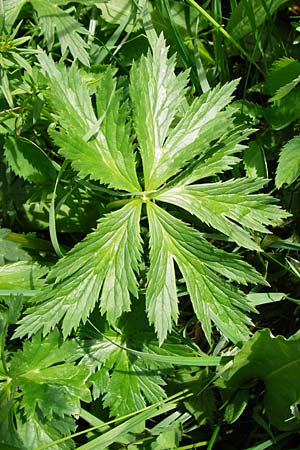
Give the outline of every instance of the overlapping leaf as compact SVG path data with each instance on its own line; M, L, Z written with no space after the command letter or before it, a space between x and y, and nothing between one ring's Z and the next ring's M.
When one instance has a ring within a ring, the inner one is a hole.
M37 146L32 142L11 137L5 142L5 157L9 165L17 175L32 183L39 184L54 184L57 174L54 166L50 158Z
M124 311L130 310L130 293L137 297L137 281L135 275L138 270L141 248L139 230L139 223L141 204L140 200L135 200L125 206L121 209L111 213L101 220L97 230L90 234L81 242L74 247L64 258L59 261L49 274L48 281L54 283L45 287L41 294L35 297L35 303L21 322L16 334L18 336L35 333L42 328L45 335L63 318L63 330L64 336L69 335L72 329L77 328L81 320L85 321L94 307L101 290L101 313L105 314L110 323L114 323Z
M182 355L199 358L199 353L192 346L187 344L175 335L169 337L162 346L158 347L155 335L147 326L147 320L144 312L138 306L137 311L130 313L130 325L120 326L121 333L117 333L107 327L101 334L89 325L84 330L80 340L81 346L80 352L83 356L80 364L89 368L92 374L89 380L92 384L94 398L104 395L104 404L110 408L111 415L118 416L143 408L147 402L154 403L166 398L163 376L164 371L172 371L172 363L167 362L168 356L172 356L174 361ZM155 360L158 355L167 357L165 362ZM144 353L147 356L152 355L153 359L143 358ZM138 349L138 355L133 353L133 349Z
M14 437L14 441L4 441L5 443L14 444L18 443L23 446L20 448L32 449L49 445L52 450L68 450L76 448L74 442L71 438L65 441L55 445L56 441L61 439L74 433L76 426L74 419L71 417L65 416L63 420L59 417L55 417L50 421L47 419L40 419L33 417L24 420L21 413L19 411L15 420L18 432L16 433L15 428L13 429Z
M184 165L197 156L204 154L208 151L210 143L221 137L229 128L232 111L220 111L232 100L232 94L237 85L238 79L221 87L219 86L207 92L193 102L176 126L171 130L163 148L162 156L156 165L153 170L152 184L151 188L153 189L161 185L171 177L177 174Z
M90 379L93 385L93 389L94 397L97 398L100 394L104 394L104 405L109 407L112 415L119 416L145 407L146 401L155 403L165 397L165 393L162 387L165 384L160 375L152 371L151 363L139 359L107 340L105 336L92 340L86 340L84 347L85 355L82 360L83 365L93 366L94 370L97 369ZM121 344L119 336L110 333L109 338L118 345Z
M39 57L39 61L48 79L50 90L48 97L56 113L60 124L62 128L61 132L53 132L52 134L64 157L70 159L74 168L84 177L88 176L112 187L129 191L139 191L140 189L136 174L134 154L129 134L129 126L126 122L128 112L126 102L121 107L122 96L120 91L116 89L116 82L113 78L114 70L108 68L99 84L98 105L99 119L95 115L88 89L75 66L68 70L55 64L48 56L42 53Z
M89 391L84 382L88 375L87 368L64 362L65 358L70 357L76 348L76 343L72 341L67 341L60 345L59 338L59 334L56 330L41 342L41 335L34 336L32 342L26 341L24 345L23 351L18 351L13 357L10 363L10 368L9 372L10 376L23 392L22 404L28 417L34 416L37 405L41 408L45 417L52 418L54 413L59 416L78 414L80 409L80 399L88 402L90 399Z
M218 120L219 125L213 137L213 143L209 141L208 135L202 136L201 143L201 153L197 159L193 162L169 184L176 186L188 185L202 179L218 175L230 169L238 163L240 159L236 154L241 152L246 146L240 143L247 139L252 130L237 126L234 122L233 118L228 118L224 116L224 120Z
M286 0L265 0L263 3L259 0L241 0L234 9L228 22L227 30L233 38L238 40L246 36L248 33L253 32L269 18L282 5L288 1Z

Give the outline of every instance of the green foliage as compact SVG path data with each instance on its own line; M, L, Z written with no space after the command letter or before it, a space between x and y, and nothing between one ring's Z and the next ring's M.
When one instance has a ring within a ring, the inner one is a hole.
M41 268L37 263L33 263L26 261L20 261L5 265L0 268L0 289L8 289L12 288L21 289L35 289L41 286L44 283L40 280L37 280L41 277L47 272L47 268Z
M275 130L279 130L286 127L299 118L300 114L299 102L300 98L300 89L298 85L300 80L300 63L293 58L288 58L286 57L274 62L272 67L268 74L266 81L266 92L272 96L271 100L274 104L267 109L265 114L268 121Z
M114 70L108 68L99 82L97 92L97 105L98 119L95 115L88 89L75 66L68 70L55 65L50 58L44 54L39 56L39 62L49 81L50 89L49 101L51 102L62 128L60 132L53 131L52 135L56 144L60 146L62 155L71 160L74 169L78 171L82 177L88 176L94 180L98 180L112 187L129 191L139 191L140 187L135 172L135 158L129 134L129 125L126 121L128 111L126 103L120 106L121 94L116 88L116 82L113 78Z
M10 235L10 229L0 229L0 266L3 266L5 262L15 262L20 260L23 261L30 261L31 259L30 255L26 251L22 249L21 244L10 241L6 238Z
M266 157L263 148L256 142L251 142L248 148L244 151L243 160L247 176L250 178L256 179L260 177L267 178L267 168Z
M300 137L296 136L288 142L284 146L281 151L275 178L276 187L279 188L285 183L290 184L294 182L298 178L300 174Z
M31 443L35 445L50 442L56 438L70 433L74 427L74 422L70 416L80 413L80 400L90 402L90 392L85 385L85 381L89 373L88 369L82 366L75 366L74 362L65 362L66 359L71 357L76 349L76 341L61 342L58 331L55 331L45 339L41 340L41 335L37 335L29 342L24 343L23 350L19 350L7 357L1 376L1 410L7 413L1 416L0 424L1 430L1 442L14 445L17 440L23 443L21 448L26 448ZM14 432L14 419L18 424L18 434ZM13 399L17 400L17 408L13 406Z
M55 286L49 284L35 299L35 303L29 311L29 315L25 319L16 336L25 332L31 335L43 327L45 335L64 317L63 324L63 330L64 336L68 336L73 329L78 327L81 320L85 321L94 307L101 290L101 312L106 314L110 323L115 323L123 312L130 310L130 293L137 296L137 283L135 275L140 257L139 234L139 222L141 202L136 200L102 219L97 230L91 234L83 241L73 248L65 258L61 259L48 275L48 280L55 280Z
M86 30L75 20L76 19L58 6L71 2L56 0L58 1L46 2L39 0L30 1L37 14L38 22L45 39L48 49L53 48L55 34L56 32L60 45L62 54L69 50L74 58L78 58L84 65L89 65L89 58L86 50L87 46L80 34L86 34ZM8 30L11 29L21 10L28 0L14 1L16 0L4 0L4 15L5 25Z
M54 183L56 176L56 171L52 162L48 156L38 147L33 143L20 139L18 139L11 137L5 141L5 156L8 163L14 173L35 184L45 184Z
M299 437L299 391L297 382L299 343L299 174L299 43L298 8L295 2L236 0L206 2L165 0L79 1L0 0L0 152L0 447L11 449L101 449L156 450L199 447L230 449L292 448Z
M158 365L155 362L151 363L126 352L126 347L122 348L115 346L122 344L120 337L114 333L92 340L85 340L84 347L86 354L82 359L82 365L92 365L95 372L90 378L93 388L93 397L96 398L104 394L103 401L104 406L109 407L111 415L115 416L128 414L130 412L145 408L146 402L154 403L167 397L162 387L165 384L159 373L155 374ZM141 334L140 339L144 337ZM126 345L123 341L123 346Z
M287 0L267 0L263 1L255 0L242 0L233 11L229 20L227 29L235 39L241 39L251 32L255 31L260 26L276 12L280 6L287 2Z

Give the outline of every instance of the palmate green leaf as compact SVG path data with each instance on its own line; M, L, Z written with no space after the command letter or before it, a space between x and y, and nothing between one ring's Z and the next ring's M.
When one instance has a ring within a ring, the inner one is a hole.
M210 340L212 320L222 332L236 342L246 339L248 335L248 330L246 324L251 324L244 312L253 309L247 303L245 295L226 282L223 277L243 284L264 282L261 276L252 269L249 265L242 261L235 255L216 249L201 237L199 233L154 204L149 202L147 206L150 236L156 236L151 240L149 281L146 295L147 301L147 310L150 323L154 323L160 342L165 339L167 332L171 327L172 321L176 320L170 305L175 304L177 309L177 301L174 269L174 262L176 262L186 282L187 288L196 314L201 323L207 339ZM164 268L156 268L159 260L165 261L169 261L168 270L163 272L163 276L155 279L153 283L153 275ZM159 291L165 295L158 296Z
M89 374L88 368L66 361L74 357L78 344L73 340L62 342L59 332L56 330L43 340L41 334L35 335L31 341L24 341L23 349L9 355L6 362L6 371L5 376L8 381L1 390L0 401L0 411L5 411L5 415L0 415L0 441L9 444L14 444L18 442L18 447L22 449L37 448L38 444L43 445L70 434L75 429L75 422L72 416L80 413L80 401L90 402L90 392L86 384L86 380ZM53 447L59 449L73 448L72 441L67 444ZM13 424L17 424L17 429Z
M145 400L150 403L155 402L165 397L165 393L160 386L165 384L161 377L157 375L148 376L150 370L145 363L139 361L133 362L134 358L123 351L118 355L118 359L114 367L114 370L109 382L106 394L105 393L103 404L110 407L111 416L124 415L129 412L144 408L146 404ZM120 373L124 374L121 377Z
M123 189L127 191L139 191L140 187L137 178L135 166L135 160L127 120L128 112L126 102L120 106L122 99L122 94L116 87L116 80L112 79L116 70L108 68L99 82L97 100L97 105L99 117L95 115L88 89L75 66L69 69L55 65L52 59L44 54L40 54L38 58L50 87L47 97L51 103L57 116L58 121L62 128L60 132L54 131L52 133L55 143L61 147L61 152L64 157L71 160L73 166L83 178L87 176L117 189Z
M149 322L154 325L161 345L178 319L178 305L175 270L182 272L196 314L209 341L213 322L225 336L237 343L247 339L249 322L246 311L253 311L244 294L238 290L237 284L265 283L264 279L253 269L236 256L217 249L206 241L200 234L155 204L160 201L180 207L195 215L203 222L227 235L241 246L256 250L261 250L253 234L266 233L268 225L276 225L288 215L279 209L268 195L254 193L265 186L265 180L240 179L201 185L192 183L217 175L231 168L239 161L237 153L241 151L250 131L237 124L235 115L237 108L228 105L238 81L234 81L208 91L189 105L185 97L187 74L175 75L175 57L168 59L164 36L156 37L153 31L150 40L151 51L132 67L129 91L133 114L133 123L128 118L128 107L113 78L114 70L109 67L98 80L98 89L93 100L75 65L68 69L43 54L39 54L39 61L50 89L44 93L51 105L56 123L51 133L63 156L71 161L74 169L83 177L89 177L113 188L127 191L132 198L125 207L108 215L100 221L99 227L56 264L49 274L46 287L36 296L16 332L16 336L30 335L41 329L45 335L61 321L64 337L88 318L99 298L100 310L109 323L119 327L122 314L130 310L132 296L137 297L144 292L139 290L137 276L141 260L140 229L141 204L146 203L149 227L150 267L147 274L146 305ZM144 193L138 181L135 164L135 150L140 152L143 168ZM99 394L110 374L103 369L98 380ZM119 362L121 371L127 374L132 362L122 357ZM117 399L110 399L109 404L117 404Z
M185 209L196 216L201 220L228 236L241 246L255 250L260 250L259 245L254 241L254 237L250 234L250 230L257 232L266 233L270 231L265 227L269 225L274 226L280 224L284 218L290 216L278 206L272 204L276 200L265 194L252 194L256 191L261 188L266 184L266 180L262 179L255 180L251 179L239 179L207 184L174 187L156 196L156 199L173 204Z
M13 418L6 418L6 423L2 423L0 426L0 444L1 450L20 450L37 449L38 447L51 444L51 450L67 450L72 449L76 446L71 438L66 441L59 444L54 444L55 440L71 435L71 433L75 431L75 422L73 418L65 416L63 420L59 417L55 417L51 420L43 418L41 414L33 417L27 418L24 417L24 412L19 408L15 408L16 410ZM7 409L5 414L8 414Z
M297 418L295 414L297 410L296 406L300 400L300 388L298 380L300 365L299 351L300 347L300 338L298 333L287 339L282 336L273 337L268 329L257 332L243 347L234 358L233 366L226 375L226 379L220 384L233 392L242 389L243 386L248 385L250 380L257 379L262 380L265 386L264 404L271 423L281 430L286 430L299 429L299 417Z
M23 318L15 336L31 335L41 329L45 335L63 319L62 324L63 333L65 337L70 334L71 330L77 328L82 319L84 323L98 300L101 290L100 303L101 314L106 314L108 322L114 324L124 311L130 311L130 294L138 296L137 281L135 275L138 271L141 251L139 228L141 205L141 200L133 200L121 209L111 213L101 219L97 230L89 234L83 241L78 244L63 258L58 262L50 272L47 279L49 283L33 300L33 305L28 311L28 315Z
M13 384L17 386L21 390L23 395L21 403L28 417L33 417L36 412L36 407L40 408L44 416L51 420L54 414L62 417L65 415L78 414L80 410L80 399L87 402L90 402L90 394L88 389L85 385L85 380L89 373L88 369L82 366L75 366L74 363L67 363L63 360L72 356L76 348L76 343L73 341L67 341L61 344L58 330L54 332L42 340L40 334L36 335L31 342L27 341L24 343L23 350L20 350L14 354L9 364L9 375L12 379Z
M282 149L280 155L277 168L275 180L276 187L279 188L285 183L288 184L292 184L300 175L300 136L296 136L286 143Z

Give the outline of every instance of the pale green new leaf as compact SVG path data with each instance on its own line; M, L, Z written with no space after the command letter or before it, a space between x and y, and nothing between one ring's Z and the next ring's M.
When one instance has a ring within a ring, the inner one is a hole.
M159 337L162 342L166 334L166 329L176 318L171 307L172 303L177 306L176 285L171 270L174 270L174 261L176 262L185 280L195 312L200 321L208 341L210 339L212 320L224 334L235 342L245 339L248 335L248 330L246 324L251 324L244 312L253 309L247 303L245 295L225 281L223 277L243 284L264 282L261 276L250 266L236 256L217 249L203 239L199 233L154 204L149 202L147 208L150 236L156 236L151 239L149 282L146 295L147 301L147 308L150 322L154 324ZM156 286L150 276L162 269L162 265L155 269L161 254L161 260L168 258L170 262L169 274L164 271L164 276L155 279ZM164 292L158 299L158 307L156 304L158 291Z
M286 143L282 149L280 155L277 168L275 182L277 188L280 188L285 183L289 185L293 183L300 175L300 136L296 136Z
M126 103L121 106L122 98L121 90L117 90L116 81L112 78L116 70L108 68L99 82L98 105L99 118L95 115L87 86L83 81L75 65L70 69L54 64L53 60L44 54L40 54L38 58L50 86L50 91L46 94L57 116L58 121L62 128L60 132L52 131L53 140L61 147L61 152L64 157L70 159L74 168L84 177L88 176L112 187L129 191L139 191L140 187L137 178L135 166L135 160L129 131L130 127L126 122L128 114Z
M124 311L130 311L130 293L135 296L139 295L135 274L139 269L141 247L139 229L141 202L138 200L134 200L121 209L111 213L101 219L97 230L89 234L83 241L79 243L63 258L58 262L50 272L47 279L49 283L33 300L33 306L27 311L27 315L21 320L16 336L32 335L42 328L45 335L62 320L62 327L64 336L69 335L72 329L76 329L81 321L85 322L98 300L100 292L100 307L101 313L106 315L108 322L114 324Z
M142 56L140 63L134 63L132 67L130 77L131 81L130 88L130 94L133 104L134 120L141 154L143 162L145 185L145 190L155 189L157 186L152 185L151 179L156 168L160 161L164 151L163 146L172 122L185 100L185 87L187 83L187 73L183 73L176 77L174 72L175 66L175 58L167 58L168 49L165 44L165 41L162 34L155 42L150 42L152 49L152 53L148 52L147 57Z
M261 188L266 184L266 180L262 179L255 180L251 179L239 179L207 184L174 187L156 196L156 199L176 205L197 216L200 220L225 234L232 239L239 245L254 250L260 250L259 245L255 241L249 230L264 233L269 233L267 226L274 226L280 224L283 219L290 215L284 211L278 206L271 204L275 202L273 198L265 194L252 194Z

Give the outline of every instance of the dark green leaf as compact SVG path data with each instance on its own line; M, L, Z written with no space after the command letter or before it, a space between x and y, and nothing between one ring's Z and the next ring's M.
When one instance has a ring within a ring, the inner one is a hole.
M300 344L300 339L298 333L288 339L281 336L273 337L268 329L261 331L257 331L253 337L246 343L236 356L233 363L233 366L226 377L225 386L233 391L240 389L252 380L257 379L262 380L265 386L264 404L270 420L275 426L282 430L299 429L299 420L295 414L300 398L300 389L298 379L298 375L300 368L300 360L299 356Z

